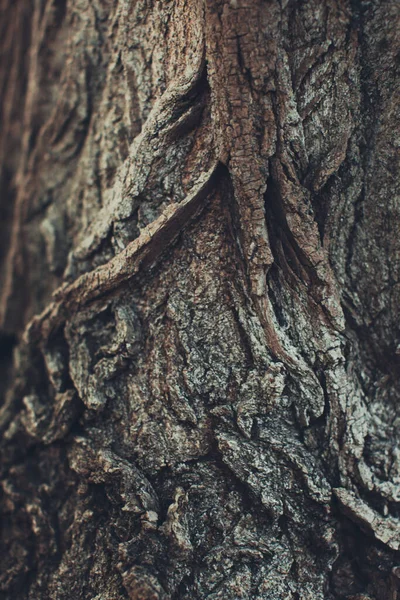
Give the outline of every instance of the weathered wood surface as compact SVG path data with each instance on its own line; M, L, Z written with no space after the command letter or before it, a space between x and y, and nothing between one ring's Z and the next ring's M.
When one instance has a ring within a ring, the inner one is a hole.
M394 1L274 0L2 0L0 7L0 288L1 496L0 599L115 600L230 600L395 600L400 598L400 266L399 133L400 5Z

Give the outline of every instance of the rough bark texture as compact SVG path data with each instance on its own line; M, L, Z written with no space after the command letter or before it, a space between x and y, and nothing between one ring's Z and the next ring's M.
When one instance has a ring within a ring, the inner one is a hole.
M0 4L1 175L0 222L1 352L0 356L2 512L0 595L3 599L259 600L395 600L400 598L400 417L399 401L400 329L399 73L400 61L400 11L398 2L341 0L2 0Z

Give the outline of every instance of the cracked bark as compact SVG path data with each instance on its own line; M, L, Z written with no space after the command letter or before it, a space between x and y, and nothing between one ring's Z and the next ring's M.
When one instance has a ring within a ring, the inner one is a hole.
M400 598L399 287L400 244L399 159L399 7L391 1L342 1L180 0L156 2L149 0L3 0L0 7L0 179L0 318L1 540L0 597L6 599L190 599L395 600Z

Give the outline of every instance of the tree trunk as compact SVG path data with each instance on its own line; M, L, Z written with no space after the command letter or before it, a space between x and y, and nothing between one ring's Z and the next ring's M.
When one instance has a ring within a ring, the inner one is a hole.
M0 225L1 351L0 355L2 507L0 597L5 599L268 600L395 600L400 598L400 416L399 408L400 322L399 82L400 6L388 0L205 0L2 0L0 7L1 173Z

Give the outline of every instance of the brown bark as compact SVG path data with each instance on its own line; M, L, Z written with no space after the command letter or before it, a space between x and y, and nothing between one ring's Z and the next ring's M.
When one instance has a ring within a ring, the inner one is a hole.
M0 5L0 143L1 189L0 274L1 512L0 599L112 600L123 599L400 600L399 306L400 302L399 102L400 6L392 1L321 0L279 2L272 0L3 0Z

